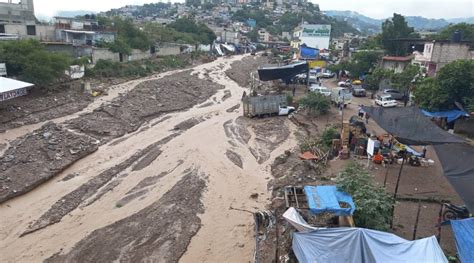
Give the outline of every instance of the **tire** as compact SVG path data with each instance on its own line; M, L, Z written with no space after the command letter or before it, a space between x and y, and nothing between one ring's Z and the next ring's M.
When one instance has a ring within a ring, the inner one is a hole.
M443 221L453 220L457 219L457 217L455 213L452 211L448 210L444 212L443 213L442 218L443 216Z

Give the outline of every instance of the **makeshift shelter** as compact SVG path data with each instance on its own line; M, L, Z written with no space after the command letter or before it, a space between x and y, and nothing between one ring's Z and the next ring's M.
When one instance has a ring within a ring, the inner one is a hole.
M469 218L462 220L452 220L450 221L453 231L455 237L456 245L461 262L474 262L474 218Z
M364 111L368 113L370 117L374 119L382 128L393 135L401 143L409 145L430 145L448 143L461 143L466 141L454 135L448 133L433 123L425 116L421 112L417 107L398 107L394 108L372 107L363 107Z
M344 192L338 191L336 186L332 185L326 186L305 186L304 189L310 211L314 214L318 214L326 212L332 213L339 216L349 216L353 214L356 208L351 196ZM341 203L345 204L349 207L341 207Z
M302 232L307 232L320 229L323 229L321 228L314 227L308 224L301 216L294 207L290 207L284 212L283 216L289 223L299 231Z
M474 172L474 163L467 160L472 160L474 155L474 146L467 144L465 140L449 133L440 128L423 115L419 109L415 107L395 108L390 109L370 107L364 107L364 111L368 113L383 129L395 136L398 141L405 144L414 145L434 145L435 150L442 165L445 176L463 200L470 211L474 211Z
M461 117L469 117L469 114L463 111L457 110L445 111L433 112L429 112L425 110L421 110L421 111L425 116L435 118L447 118L447 122L451 122Z
M460 144L447 144L435 145L434 147L443 168L444 174L450 183L464 202L470 212L474 213L474 147L468 144L462 143Z
M280 79L284 81L288 81L295 76L302 73L308 73L309 69L308 63L304 61L305 62L300 62L292 64L281 66L269 66L261 67L258 71L259 79L263 81L275 80Z
M18 97L23 96L27 94L27 88L35 85L30 83L2 77L0 77L0 101L4 101Z
M439 245L435 236L412 241L408 241L393 234L374 230L359 228L326 228L308 232L295 232L293 235L293 240L292 244L293 250L299 262L304 263L320 262L335 263L361 263L382 262L386 263L395 262L414 262L447 263L448 261Z

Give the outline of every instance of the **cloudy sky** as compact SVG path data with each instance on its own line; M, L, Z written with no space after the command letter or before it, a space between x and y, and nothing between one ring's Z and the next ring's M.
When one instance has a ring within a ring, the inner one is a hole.
M391 17L394 12L409 16L422 16L430 18L454 18L474 16L474 1L470 0L317 0L309 0L314 3L319 3L322 10L347 10L356 11L367 16L375 18L384 18ZM161 2L152 0L56 0L35 0L35 7L37 15L41 17L45 16L50 17L60 10L68 11L74 10L106 11L110 9L132 4L141 4L155 2ZM176 2L176 0L171 1Z

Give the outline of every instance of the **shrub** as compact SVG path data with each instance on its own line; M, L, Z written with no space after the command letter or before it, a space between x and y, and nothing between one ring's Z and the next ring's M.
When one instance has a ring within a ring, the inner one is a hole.
M332 127L329 127L325 129L321 137L321 141L325 146L330 147L332 146L332 140L335 139L338 133L337 130Z
M348 193L351 194L356 205L356 210L354 215L354 219L356 226L361 227L384 231L388 229L392 213L393 199L385 192L383 188L374 184L373 180L366 169L362 165L352 162L338 175L336 179L337 185L339 189Z
M328 98L321 94L319 93L311 92L299 100L300 105L304 106L305 107L310 111L308 112L315 114L317 111L321 114L325 114L329 111L330 107L330 102Z
M8 41L0 43L0 61L6 63L9 75L18 77L21 80L33 83L38 85L45 86L54 82L64 76L64 72L70 64L70 60L68 56L64 54L47 52L39 41L35 40L19 40L17 41Z

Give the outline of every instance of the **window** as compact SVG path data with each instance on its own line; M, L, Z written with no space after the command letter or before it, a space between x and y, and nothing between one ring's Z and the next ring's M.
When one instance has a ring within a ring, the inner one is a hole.
M36 35L36 26L34 25L27 25L27 35L34 36Z
M0 25L0 34L2 34L6 33L5 30L5 25Z

